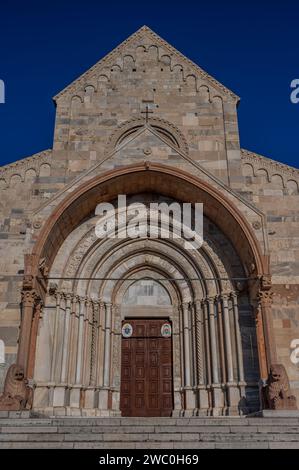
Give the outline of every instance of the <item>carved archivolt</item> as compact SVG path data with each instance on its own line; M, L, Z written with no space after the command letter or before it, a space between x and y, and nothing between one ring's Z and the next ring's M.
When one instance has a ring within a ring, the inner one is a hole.
M173 240L138 239L134 240L104 239L97 239L94 228L95 218L94 223L90 220L76 229L65 243L69 244L67 250L62 246L51 271L50 277L57 275L69 278L117 277L115 274L118 266L125 265L128 270L131 263L130 258L136 264L139 254L146 253L144 260L145 264L156 258L160 260L154 269L164 269L169 261L178 266L177 278L184 277L188 279L199 279L189 283L198 299L206 295L216 295L222 292L228 292L234 289L229 279L234 276L243 276L241 265L232 273L224 266L228 263L223 261L223 252L209 239L205 236L205 242L200 250L184 250L184 241L179 239ZM105 283L96 282L80 281L80 295L99 295L100 285ZM75 279L61 281L61 288L75 290L79 288L78 283ZM229 252L229 245L226 249L228 256L235 256ZM167 276L173 276L170 271ZM122 271L122 276L126 274Z

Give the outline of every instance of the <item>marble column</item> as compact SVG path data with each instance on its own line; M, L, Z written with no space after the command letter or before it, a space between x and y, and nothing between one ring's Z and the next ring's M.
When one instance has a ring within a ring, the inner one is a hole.
M104 355L103 378L103 386L99 393L99 408L102 410L103 414L109 414L108 405L109 394L110 384L110 376L111 354L111 338L112 316L112 304L109 302L105 302L105 319L104 342Z
M91 343L91 362L90 381L90 385L94 387L95 387L96 383L96 366L97 364L96 359L98 340L97 342L98 328L98 302L94 301L93 300L92 307L92 327L91 336L92 334Z
M234 378L233 361L232 347L231 334L231 330L229 314L228 294L221 294L223 309L224 330L225 338L225 349L227 369L227 377L228 381L226 385L227 391L227 398L228 406L227 413L230 415L239 415L238 407L240 399L240 391Z
M231 337L230 320L229 315L228 296L224 294L220 297L222 298L223 312L224 327L225 343L225 350L227 371L227 375L228 383L230 383L234 382L233 366L232 347Z
M60 309L61 295L58 291L56 294L56 305L55 312L54 327L53 344L52 353L51 370L50 377L50 381L54 386L57 372L57 368L58 364L57 365L58 345L58 339L59 323Z
M103 373L104 351L104 326L105 306L103 302L99 301L98 304L98 322L97 345L97 376L96 381L97 387L101 387L103 384Z
M194 304L195 312L195 321L196 343L196 362L197 380L198 402L198 406L197 415L207 415L208 410L209 406L208 393L207 388L204 382L204 364L203 341L203 331L204 325L202 304L200 300L196 300Z
M77 313L77 296L72 296L71 304L71 308L70 331L70 337L69 356L68 379L69 385L74 383L76 363L77 347L77 343L76 338L77 340L78 327L77 322L78 318Z
M76 349L75 376L75 383L72 387L70 394L70 406L74 408L80 408L81 404L81 396L83 384L83 358L84 350L83 352L84 336L84 323L85 307L86 299L83 297L78 297L78 329Z
M85 304L85 300L82 296L79 299L79 320L78 333L77 352L76 373L75 380L76 384L81 386L82 384L82 373L83 351L83 342L84 320Z
M83 365L82 378L83 386L84 390L89 384L90 374L90 317L90 308L91 304L90 300L86 297L85 306L84 324L83 341L83 362L82 367Z
M110 369L111 347L111 337L112 315L112 304L110 303L106 303L105 306L105 335L104 364L104 374L103 383L104 387L109 387L110 383Z
M95 316L94 301L90 300L89 304L88 313L88 334L87 349L87 358L86 363L88 366L86 370L86 384L84 398L84 404L85 408L91 409L95 408L96 397L95 388L95 381L96 377L95 372L95 363L96 333Z
M183 326L184 348L184 383L185 387L190 387L191 385L191 372L190 349L189 326L189 305L188 303L184 303L182 304L183 316Z
M210 341L211 351L212 375L212 385L213 403L212 412L213 416L218 416L222 414L223 406L224 406L223 395L219 381L218 364L218 348L216 335L215 302L214 298L208 298L209 324Z
M61 336L58 331L57 346L58 350L60 349L62 353L60 375L60 379L55 386L53 397L53 406L61 408L66 406L66 402L67 380L69 349L69 334L70 316L71 294L67 293L68 294L61 294L59 314L60 318L62 315L62 321L58 321L59 325L63 327ZM58 343L61 341L61 344Z
M239 320L238 302L237 295L236 293L232 293L232 297L231 295L232 300L234 316L234 320L236 339L237 360L238 368L238 379L242 386L243 385L245 384L244 371L243 355L242 344L240 327Z
M203 300L205 301L202 301L202 306L204 317L204 329L205 351L205 361L206 381L208 386L212 385L211 366L210 341L209 326L209 315L208 304L207 300Z
M61 379L61 383L67 385L67 374L68 368L69 346L69 334L70 320L71 298L71 294L67 293L65 297L66 301L64 317L64 327L63 342L62 349L63 347L62 358Z
M215 305L214 298L210 298L208 299L209 311L209 320L210 342L211 348L212 370L212 381L214 385L220 384L219 383L218 365L217 342L216 337L215 314Z
M183 336L184 358L184 382L185 404L185 415L189 415L193 414L195 406L194 394L191 385L191 369L192 365L191 362L190 339L189 309L189 303L182 303L183 321Z

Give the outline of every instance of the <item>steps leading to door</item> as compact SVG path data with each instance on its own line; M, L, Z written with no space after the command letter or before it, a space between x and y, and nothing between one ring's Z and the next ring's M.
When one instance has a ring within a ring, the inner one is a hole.
M21 417L4 417L0 417L0 448L67 448L126 449L142 448L147 449L168 449L241 448L263 448L267 449L288 448L294 448L299 449L299 418L262 418L258 417L246 418L120 418L76 418L72 417L50 418L33 418L26 414Z

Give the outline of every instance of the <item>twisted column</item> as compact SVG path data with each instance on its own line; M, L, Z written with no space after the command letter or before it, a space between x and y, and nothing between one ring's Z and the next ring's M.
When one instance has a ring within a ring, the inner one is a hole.
M194 305L195 307L195 321L196 343L196 363L197 379L197 383L201 385L204 383L203 359L202 334L203 321L202 314L203 314L201 306L201 302L197 300Z

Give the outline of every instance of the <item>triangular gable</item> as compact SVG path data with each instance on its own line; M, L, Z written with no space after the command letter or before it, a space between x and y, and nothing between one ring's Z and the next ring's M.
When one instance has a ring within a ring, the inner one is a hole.
M182 66L185 78L191 76L197 79L210 83L219 94L224 95L236 102L239 102L239 97L198 66L146 26L143 26L113 50L64 89L53 98L56 101L68 94L72 95L82 90L82 87L98 77L101 71L106 68L110 68L114 66L119 66L118 61L119 57L125 53L131 47L141 45L145 46L155 45L162 48L171 56L171 67Z

